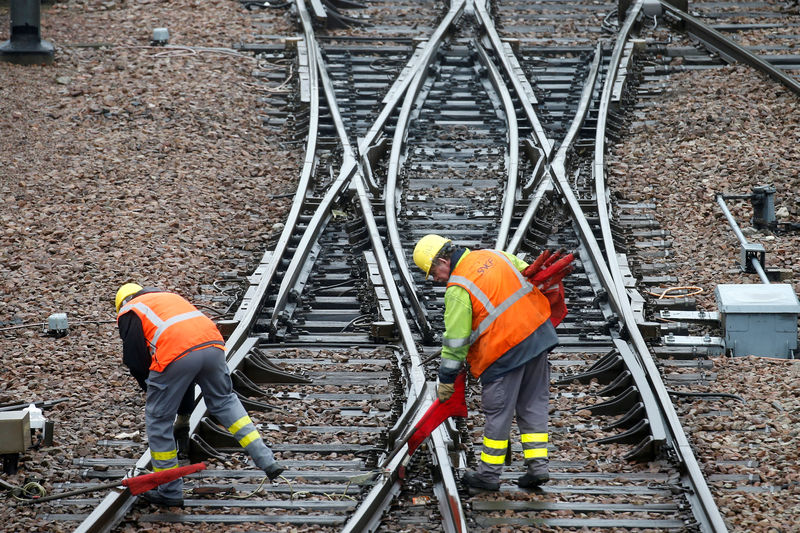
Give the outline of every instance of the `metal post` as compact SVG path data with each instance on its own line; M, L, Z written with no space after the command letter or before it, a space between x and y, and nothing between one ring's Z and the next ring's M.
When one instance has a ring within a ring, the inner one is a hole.
M769 185L757 186L752 188L753 193L751 197L751 203L753 207L753 225L757 228L765 228L773 227L776 222L774 196L776 192L775 188Z
M51 64L53 60L54 48L49 42L41 39L40 30L40 0L10 0L10 39L0 45L0 60L23 65L40 64Z
M717 203L720 206L742 247L741 267L747 272L753 272L757 274L764 284L770 284L763 267L763 263L765 255L765 251L763 245L757 244L749 243L741 231L731 212L729 211L722 195L717 195Z

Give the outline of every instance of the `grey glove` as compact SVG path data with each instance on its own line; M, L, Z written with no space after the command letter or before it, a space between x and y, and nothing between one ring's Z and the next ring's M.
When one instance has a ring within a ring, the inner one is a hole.
M455 389L455 383L439 383L437 390L437 396L440 402L444 402L448 400L454 393Z

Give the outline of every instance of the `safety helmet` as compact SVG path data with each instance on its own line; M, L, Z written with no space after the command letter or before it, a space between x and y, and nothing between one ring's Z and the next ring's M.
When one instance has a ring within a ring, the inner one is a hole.
M451 242L451 240L435 234L428 234L420 239L416 245L413 252L413 259L415 263L425 274L427 280L434 259L446 243Z
M118 313L122 303L125 299L142 290L143 287L137 284L133 283L126 283L121 286L118 290L116 294L115 301L116 310Z

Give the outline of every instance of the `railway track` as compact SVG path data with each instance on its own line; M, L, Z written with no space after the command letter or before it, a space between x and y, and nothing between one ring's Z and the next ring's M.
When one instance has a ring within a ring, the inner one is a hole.
M293 204L281 236L250 277L234 319L226 323L228 361L237 391L286 469L284 481L267 487L230 438L208 417L201 395L191 418L191 459L211 458L215 467L189 477L186 509L177 513L138 507L128 491L113 492L101 500L82 499L63 502L75 513L50 513L45 519L79 522L76 531L110 531L118 524L258 524L279 529L289 526L335 531L375 531L378 527L454 531L511 527L726 531L665 385L688 368L704 373L708 363L691 359L697 350L652 345L640 332L644 312L635 273L653 286L665 278L626 261L630 240L625 231L657 230L647 225L646 205L609 203L604 177L606 142L622 135L633 106L652 84L641 64L644 2L633 2L625 17L600 16L598 5L578 2L561 8L460 1L360 6L343 2L325 5L298 0L295 4L302 35L285 46L247 45L242 49L297 66L296 97L281 96L264 121L290 121L299 128L306 155ZM575 250L579 268L565 283L570 314L558 330L561 343L552 353L551 483L534 492L517 489L512 482L522 471L518 444L499 493L468 494L458 481L460 471L476 462L473 447L480 444L482 422L472 382L468 393L469 419L444 423L412 458L387 456L408 425L431 404L442 324L443 288L433 286L407 262L418 237L435 230L470 248L501 248L532 257L545 247ZM115 479L131 468L146 468L150 459L146 450L139 458L84 460L87 477ZM685 363L656 363L658 356L679 354ZM551 34L556 26L569 29L555 38Z

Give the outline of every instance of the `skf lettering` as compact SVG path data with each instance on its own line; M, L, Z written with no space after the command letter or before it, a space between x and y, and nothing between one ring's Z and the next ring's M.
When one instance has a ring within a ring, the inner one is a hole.
M489 269L493 267L494 261L491 257L484 262L484 264L477 268L477 273L481 274L485 273Z

